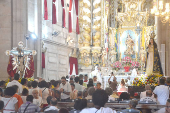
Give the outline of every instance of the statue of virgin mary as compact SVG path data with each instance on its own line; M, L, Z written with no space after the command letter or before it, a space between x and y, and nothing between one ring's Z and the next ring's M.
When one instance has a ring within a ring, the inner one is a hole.
M161 63L157 47L157 45L154 40L154 38L150 38L148 49L147 54L146 65L145 66L146 70L146 74L148 75L155 74L163 74L162 70Z

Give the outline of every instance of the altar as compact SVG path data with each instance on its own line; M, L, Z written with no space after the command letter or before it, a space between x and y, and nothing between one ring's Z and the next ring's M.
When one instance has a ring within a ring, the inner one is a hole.
M132 76L120 75L122 76L118 75L120 76L114 76L117 78L117 82L120 83L121 81L121 79L125 79L130 78L130 82L131 84L134 79L135 78L138 76ZM109 87L108 80L110 77L111 76L103 76L103 88L106 89L104 88ZM111 77L110 81L113 81L113 77Z

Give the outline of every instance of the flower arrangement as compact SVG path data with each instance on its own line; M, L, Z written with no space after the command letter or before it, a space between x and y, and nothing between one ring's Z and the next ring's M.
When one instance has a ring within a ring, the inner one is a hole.
M145 81L143 77L137 77L135 78L134 79L132 85L133 86L145 86L145 82L143 81Z
M140 69L141 68L141 64L140 63L136 61L132 61L131 68L136 68Z
M146 76L141 76L140 78L138 77L134 78L132 86L144 86L148 84L152 86L157 86L158 84L159 78L163 76L161 75L150 75Z
M158 84L159 78L163 76L161 75L148 75L150 76L146 76L145 81L146 79L145 84L148 84L152 86L157 86Z
M121 62L117 61L112 65L112 66L114 70L120 70L118 69L122 68L122 66Z
M124 65L125 66L131 67L132 62L131 57L127 56L125 58L124 57L122 61Z
M7 84L11 81L10 78L11 80L10 76L6 81L5 79L5 86L7 86ZM26 80L30 81L34 81L34 78L29 78ZM21 77L18 81L20 84L22 79L22 78Z

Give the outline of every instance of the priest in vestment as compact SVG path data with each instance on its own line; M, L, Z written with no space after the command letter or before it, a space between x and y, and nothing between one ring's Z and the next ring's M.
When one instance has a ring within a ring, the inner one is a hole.
M101 83L102 83L102 78L100 70L98 68L100 67L96 66L95 65L95 70L91 72L89 78L92 78L92 80L95 75L97 77L97 81Z

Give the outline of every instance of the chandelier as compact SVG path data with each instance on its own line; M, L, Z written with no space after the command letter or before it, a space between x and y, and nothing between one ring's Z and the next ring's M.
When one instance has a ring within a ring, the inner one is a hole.
M151 14L155 14L154 15L161 18L161 22L165 24L166 23L169 21L169 26L170 24L170 7L169 3L166 3L165 5L165 9L164 7L163 0L157 0L157 2L154 2L154 5L152 9L151 10Z

